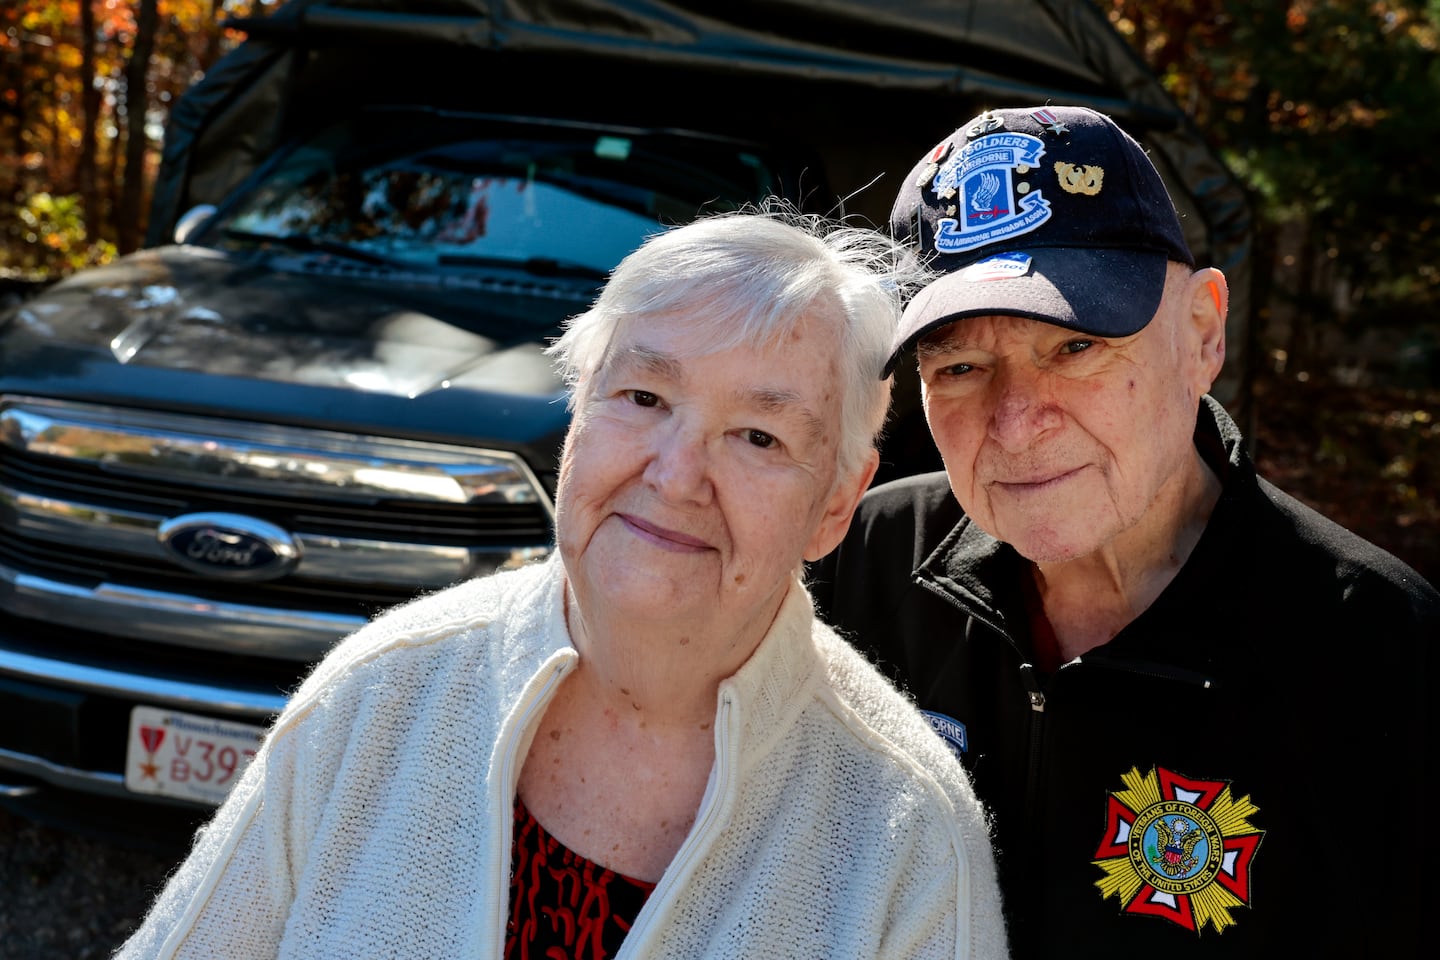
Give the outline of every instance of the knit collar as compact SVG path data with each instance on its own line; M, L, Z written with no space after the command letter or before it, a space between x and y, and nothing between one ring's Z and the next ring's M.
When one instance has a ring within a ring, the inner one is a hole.
M744 719L745 739L766 738L778 734L804 705L803 691L817 674L818 656L813 637L813 600L798 579L792 578L785 598L770 628L753 654L735 674L720 683L720 698L730 697Z
M814 618L813 600L797 578L792 577L785 597L767 633L748 660L734 674L720 683L720 694L740 710L746 737L767 737L783 729L787 720L804 705L803 692L817 674L819 657L812 634ZM541 664L565 650L572 657L576 652L565 621L565 569L557 553L544 563L548 571L526 590L516 591L511 615L505 618L512 623L528 620L546 639L542 646L529 645L532 669L538 670Z

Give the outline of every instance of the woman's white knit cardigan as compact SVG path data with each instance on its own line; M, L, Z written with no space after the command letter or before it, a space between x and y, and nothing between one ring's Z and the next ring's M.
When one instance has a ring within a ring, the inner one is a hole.
M536 722L560 678L578 660L563 623L563 567L552 562L460 585L383 615L338 646L298 690L245 775L118 957L219 960L258 958L499 958L507 916L514 789ZM631 930L620 956L639 958L997 957L1005 953L1005 937L986 824L961 767L919 714L860 656L814 619L806 591L795 584L770 632L750 661L721 687L716 714L716 762L695 826Z

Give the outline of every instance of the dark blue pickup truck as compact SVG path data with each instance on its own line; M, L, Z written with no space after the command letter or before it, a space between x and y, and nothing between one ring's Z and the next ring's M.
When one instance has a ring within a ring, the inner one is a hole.
M249 34L172 112L146 250L73 276L0 313L0 801L31 816L154 842L179 842L226 792L307 666L374 612L423 592L547 555L558 443L568 421L562 387L541 351L564 318L585 308L614 264L653 230L777 194L806 209L884 223L896 175L976 107L1019 102L1080 102L1108 111L1148 143L1183 204L1196 252L1243 284L1249 225L1242 193L1174 105L1088 1L732 5L723 16L629 0L494 4L485 0L297 0L241 27ZM885 456L887 477L934 463L933 453L903 383Z

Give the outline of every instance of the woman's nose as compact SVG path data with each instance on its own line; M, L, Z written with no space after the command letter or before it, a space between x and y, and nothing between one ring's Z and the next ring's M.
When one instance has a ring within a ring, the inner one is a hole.
M699 432L677 424L657 437L644 473L645 480L668 503L706 503L713 494L710 474L711 454L704 437Z

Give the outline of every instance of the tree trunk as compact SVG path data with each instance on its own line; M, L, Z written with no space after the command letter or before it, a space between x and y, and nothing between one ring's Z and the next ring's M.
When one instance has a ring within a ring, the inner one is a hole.
M158 0L140 0L135 41L126 65L125 76L126 132L124 178L117 220L117 249L122 254L137 250L144 234L143 209L147 187L145 166L148 144L145 128L148 108L147 81L147 68L153 50L158 21Z
M101 233L100 225L101 217L96 174L97 132L100 109L100 92L96 84L96 25L92 0L80 0L81 60L81 90L82 118L80 151L77 174L87 243L93 243Z
M1311 337L1315 322L1314 314L1316 306L1313 294L1316 252L1315 243L1310 234L1312 225L1306 217L1306 228L1301 234L1301 241L1297 246L1296 253L1297 263L1294 300L1295 308L1286 344L1287 370L1290 374L1309 373L1312 360Z
M5 60L7 71L6 86L16 92L13 102L13 139L11 147L17 169L4 171L15 180L6 184L6 197L18 187L18 167L26 150L26 132L29 123L28 100L25 95L28 45L22 37L21 42L16 46L13 57Z
M223 7L224 0L211 0L211 10L210 17L211 27L207 33L204 47L198 59L198 66L201 71L208 71L219 58L222 50L223 32L220 28L220 24L226 16Z

